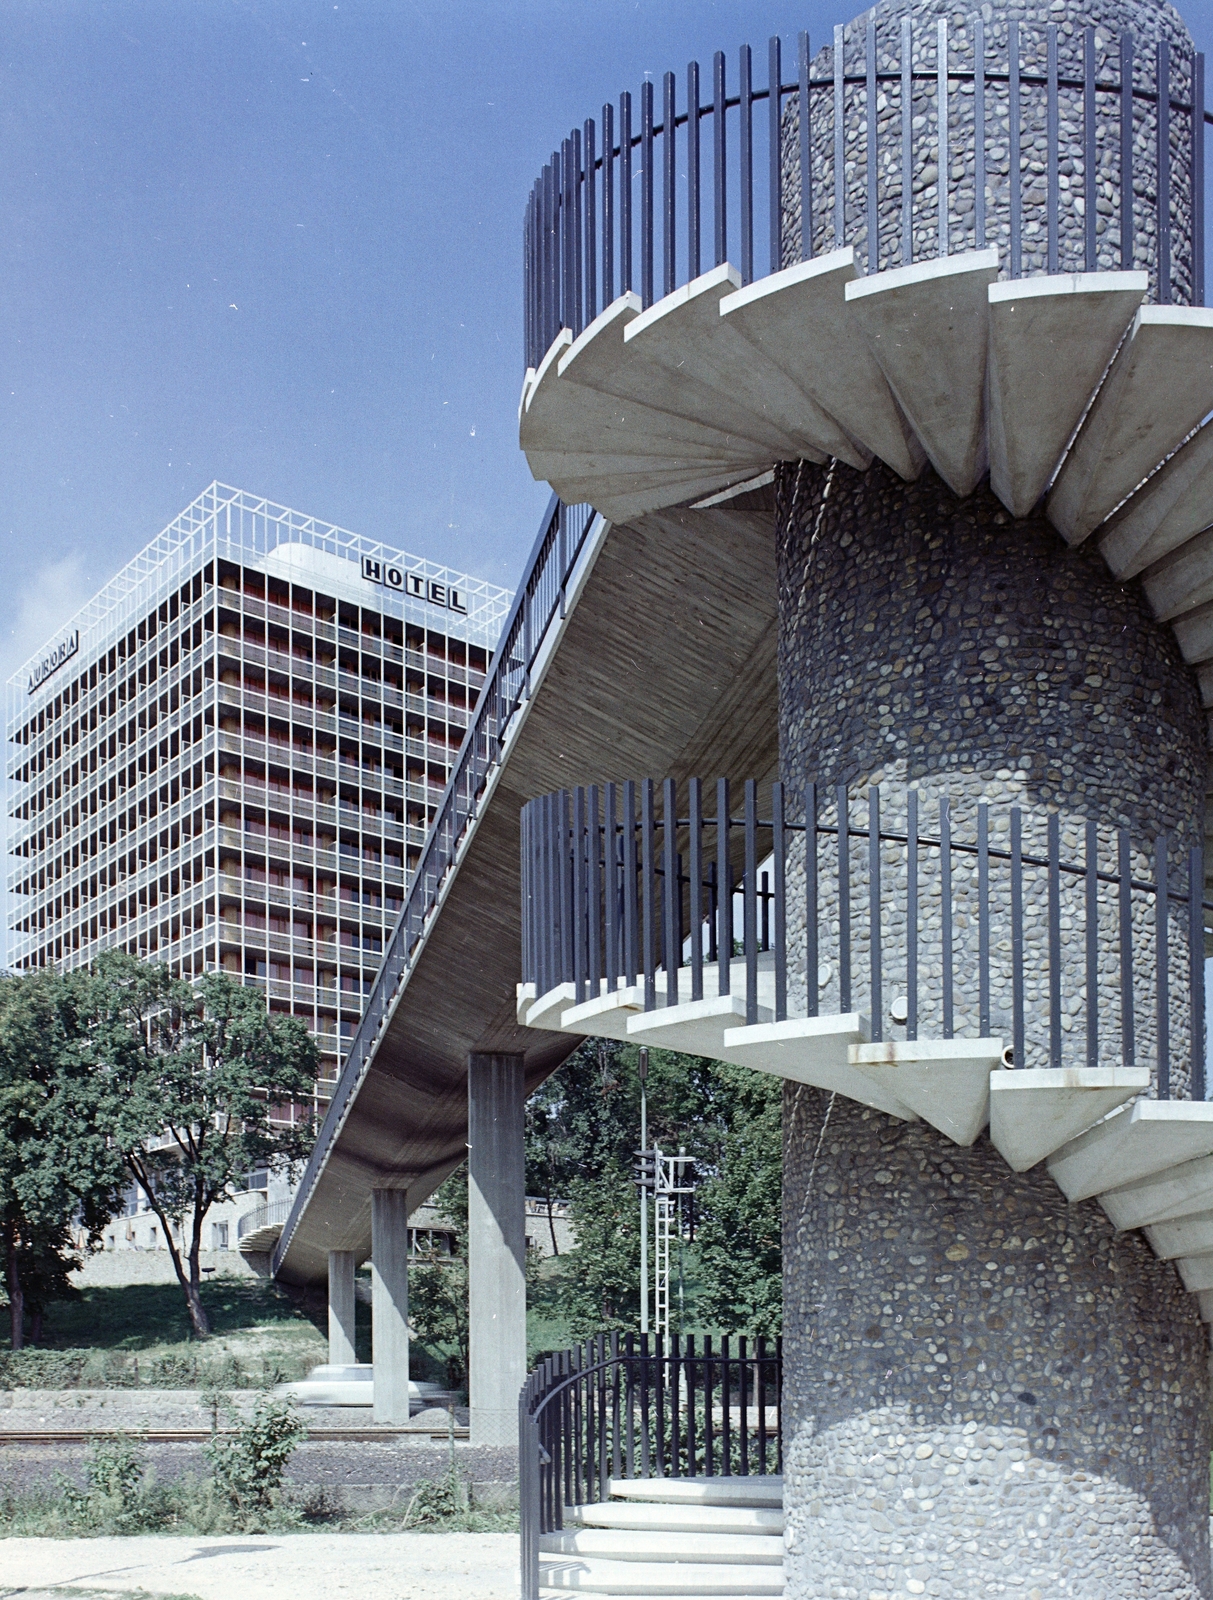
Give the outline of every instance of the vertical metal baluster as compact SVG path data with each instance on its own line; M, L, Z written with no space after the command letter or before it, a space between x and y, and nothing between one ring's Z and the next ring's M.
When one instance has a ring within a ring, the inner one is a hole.
M874 13L869 13L866 35L866 152L867 270L869 274L878 271L880 254L879 243L877 138L877 52Z
M746 780L744 792L744 825L745 873L743 907L744 948L746 969L746 1025L757 1024L757 969L758 947L757 912L757 814L756 781Z
M1202 848L1198 845L1189 849L1188 892L1188 913L1190 1009L1190 1098L1202 1102L1206 1097L1205 1075L1206 1039L1204 992L1204 928L1203 905L1204 873Z
M640 1346L640 1370L641 1392L640 1404L641 1448L641 1475L646 1478L652 1476L651 1421L651 1370L649 1346L650 1336L643 1333L639 1336Z
M559 839L562 972L559 981L568 982L574 979L574 951L575 919L571 809L571 797L569 791L561 790L559 800Z
M655 1467L657 1476L664 1476L667 1462L666 1433L667 1422L666 1417L666 1368L667 1358L665 1337L659 1334L654 1339L655 1353L655 1400L656 1418L655 1441Z
M759 1459L758 1472L765 1475L767 1471L766 1396L766 1342L764 1337L759 1336L756 1341L756 1386L758 1450Z
M844 245L845 223L845 189L846 185L845 164L845 32L841 24L834 27L833 66L834 146L834 247L840 248Z
M688 66L687 166L688 198L688 276L691 281L700 275L701 249L700 116L699 64L693 60Z
M585 316L587 325L597 316L597 238L596 233L597 181L596 126L592 119L587 119L584 124L583 134L585 157L584 208L584 225Z
M639 934L636 803L636 783L629 779L624 785L623 808L624 920L624 974L628 987L636 985L639 962Z
M718 956L718 910L719 900L717 882L717 863L713 858L708 865L708 882L709 900L707 917L708 923L708 948L705 960L710 964L716 963Z
M1121 1005L1121 1056L1123 1066L1135 1065L1135 1005L1132 936L1132 891L1130 839L1128 830L1121 828L1118 832L1118 890Z
M572 219L574 239L573 249L574 282L573 286L574 336L578 335L583 329L587 320L584 315L584 299L583 254L584 246L583 223L585 198L582 135L581 129L574 129L572 133L574 200Z
M979 15L974 22L974 108L975 130L975 247L982 250L987 245L986 226L986 112L985 89L986 85L984 20Z
M805 828L805 893L806 927L805 976L806 984L806 1015L813 1018L819 1014L819 972L820 968L818 922L818 856L817 787L815 783L806 785L804 806Z
M775 1022L785 1020L787 1016L786 896L785 792L783 782L776 782L772 788L774 899L774 916Z
M918 1034L918 790L911 787L907 796L907 1007L906 1040L916 1040Z
M1009 167L1010 213L1010 276L1014 279L1022 274L1022 181L1020 148L1021 140L1019 25L1017 19L1011 19L1008 24L1009 36L1008 86L1009 100Z
M1098 833L1096 824L1088 819L1085 826L1085 881L1086 987L1086 1065L1097 1068L1099 1061L1098 944L1099 893L1098 870Z
M573 946L573 976L576 1004L583 1004L586 997L587 939L588 930L586 912L587 887L586 882L586 840L585 789L579 785L573 792L572 858Z
M978 988L979 1002L979 1037L986 1038L990 1036L990 936L988 806L984 801L978 804L978 888L979 956Z
M534 206L534 190L528 199L524 220L524 359L526 368L535 368L538 363L534 353L535 346L532 309L533 268L532 255L532 226Z
M722 1421L721 1434L722 1476L732 1476L731 1455L730 1375L729 1337L724 1335L721 1340Z
M947 1039L953 1038L953 992L954 976L953 943L952 873L949 801L945 796L939 803L941 903L943 1037Z
M702 786L699 778L690 778L688 786L689 812L689 901L691 980L691 1000L696 1001L703 999L703 911Z
M1205 305L1204 180L1204 100L1205 58L1203 53L1198 52L1193 55L1190 90L1192 109L1191 171L1193 250L1193 304L1201 306Z
M1084 271L1096 270L1096 209L1097 197L1096 114L1095 92L1096 82L1095 47L1095 28L1090 25L1084 29L1083 58L1084 242Z
M663 237L663 294L668 295L673 291L676 281L676 234L675 230L676 172L676 141L675 78L673 72L665 72L663 82Z
M1046 30L1047 39L1046 135L1047 261L1049 274L1056 274L1059 270L1059 130L1057 26L1049 23Z
M655 983L657 927L654 796L654 780L644 779L641 785L641 856L643 916L642 936L644 983L644 1008L646 1012L656 1008L656 988Z
M730 993L730 975L732 952L732 907L731 878L728 849L729 837L729 786L727 778L717 780L717 894L718 916L717 951L718 971L718 995Z
M654 105L652 81L646 79L641 90L641 281L642 305L647 308L653 304L654 266L654 207L653 150Z
M725 71L725 56L719 50L713 57L713 174L715 265L719 266L727 259L726 184Z
M602 239L603 261L603 299L604 309L614 301L615 225L615 170L614 107L608 103L602 107L603 129L603 216Z
M620 1363L619 1334L616 1329L610 1335L610 1353L612 1368L611 1401L612 1410L611 1429L612 1451L612 1476L618 1480L622 1475L621 1428L620 1409L620 1380L621 1370Z
M740 46L739 98L740 136L739 152L740 164L739 184L740 192L741 259L742 282L747 285L753 281L753 149L752 55L750 46Z
M769 274L782 269L782 203L781 122L782 92L781 71L781 41L778 35L769 38L768 53L768 196L769 218Z
M801 260L811 259L813 255L812 164L812 130L810 74L811 55L809 34L803 31L799 34L798 49L798 70L801 222L800 253Z
M749 1378L749 1364L747 1356L747 1339L742 1335L738 1342L738 1372L740 1395L739 1420L740 1476L749 1476L748 1426Z
M566 137L561 143L559 158L559 181L560 203L558 215L559 226L560 326L571 328L573 320L572 307L572 269L571 265L572 231L570 224L572 204L572 160L569 141Z
M901 25L901 255L903 267L913 263L913 90L912 62L913 42L912 24L909 17L903 17Z
M630 92L620 94L620 136L619 140L620 160L620 240L619 244L621 292L626 293L633 289L632 269L633 265L632 230L632 109Z
M1050 1066L1056 1068L1062 1067L1061 962L1060 929L1060 883L1059 860L1060 844L1059 817L1055 811L1048 817L1048 954L1049 970Z
M835 791L837 818L837 832L838 850L837 859L839 926L839 952L840 1013L845 1014L851 1012L852 984L850 913L850 838L848 793L845 785L838 785Z
M715 1446L713 1420L712 1398L714 1385L713 1370L712 1336L706 1334L703 1341L704 1403L704 1451L705 1475L711 1477L715 1475Z
M691 1335L686 1338L686 1356L684 1362L686 1397L686 1453L687 1459L686 1476L696 1476L695 1379L695 1336Z
M599 998L603 987L602 932L602 875L601 832L599 820L599 788L595 785L588 788L588 931L588 966L587 977L591 998Z
M631 1331L625 1334L626 1377L625 1398L625 1436L626 1474L629 1478L636 1476L635 1421L636 1414L635 1391L635 1336Z
M1164 832L1155 843L1155 929L1157 985L1156 996L1157 1091L1159 1099L1170 1099L1169 1022L1169 879L1167 855L1167 836Z
M869 915L871 1011L871 1037L873 1042L883 1041L883 996L881 930L880 920L881 904L880 815L879 787L871 784L869 791L868 839L869 843Z
M939 254L942 258L949 253L949 192L950 170L949 142L948 27L946 19L940 18L937 24L937 104L939 176L937 181L938 197L938 224Z
M1011 895L1012 951L1013 1064L1016 1069L1025 1067L1024 968L1023 895L1022 868L1022 820L1020 808L1013 807L1010 814L1011 830Z
M1121 225L1120 270L1132 270L1134 262L1133 177L1133 105L1134 45L1132 33L1124 33L1120 41L1120 219Z
M614 993L618 985L620 961L619 936L619 920L621 886L619 882L616 785L610 781L605 789L604 846L604 909L605 977L608 992Z
M552 796L542 796L540 803L540 904L543 923L541 938L541 958L537 980L537 995L546 994L553 985L555 920L555 907L552 889L553 827L551 811Z
M1171 283L1171 218L1170 209L1171 187L1170 115L1171 82L1170 73L1170 47L1165 39L1157 44L1156 88L1157 92L1157 174L1158 304L1169 304L1172 298Z
M782 1377L783 1373L782 1360L782 1335L777 1335L776 1340L776 1388L777 1402L775 1475L782 1474L784 1469L782 1448L783 1430Z
M666 970L666 1005L677 1005L679 998L679 967L681 956L680 941L677 936L681 894L676 867L676 844L677 820L675 779L666 778L663 784L663 839L662 856L664 879L664 894L663 898L664 924L662 932L663 952Z

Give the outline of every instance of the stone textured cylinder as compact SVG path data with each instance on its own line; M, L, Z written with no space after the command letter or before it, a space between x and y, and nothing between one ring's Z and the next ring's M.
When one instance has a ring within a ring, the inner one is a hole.
M791 1600L996 1595L1131 1600L1210 1595L1208 1339L1194 1300L1139 1233L1117 1236L1095 1202L1069 1206L1043 1166L1016 1176L985 1137L963 1150L923 1124L908 1124L802 1086L785 1093L784 1238L787 1590ZM986 488L960 502L929 468L910 486L876 461L867 472L790 463L777 471L781 775L796 792L807 782L918 791L925 812L943 796L961 817L979 802L1023 808L1029 829L1053 811L1073 831L1086 819L1131 832L1139 860L1163 831L1176 869L1202 837L1207 754L1200 695L1167 627L1155 623L1137 584L1116 584L1095 549L1070 550L1041 515L1014 521ZM948 171L929 170L938 90L916 79L913 191L902 211L899 83L880 83L876 262L867 256L866 84L846 85L844 233L837 235L831 118L814 120L814 250L853 242L862 271L903 265L907 222L915 261L939 253L939 187L945 185L949 249L977 246L973 89L950 86ZM1107 64L1121 32L1134 33L1138 88L1153 86L1159 40L1187 62L1192 42L1170 6L1016 5L982 12L989 69L1006 62L1010 19L1019 20L1022 67L1036 74L1054 23L1062 76L1081 58L1085 25L1097 25L1097 61ZM1155 125L1149 101L1135 102L1133 263L1119 260L1118 106L1099 97L1097 267L1144 266L1159 297L1157 214L1145 168ZM848 71L858 71L873 23L881 73L898 70L904 20L912 22L916 70L930 70L946 18L951 66L972 70L975 17L957 4L882 4L841 31ZM1024 101L1022 272L1048 271L1043 94ZM1063 91L1059 269L1084 266L1082 119ZM1010 192L1005 89L988 97L986 236L1009 271ZM1191 164L1177 142L1172 153L1170 298L1191 296ZM1172 1021L1171 1093L1187 1093L1181 1004ZM785 172L798 172L797 107L785 117ZM796 201L784 219L790 261L800 256ZM886 960L896 970L899 932L891 927ZM958 992L965 1005L964 938L960 938Z

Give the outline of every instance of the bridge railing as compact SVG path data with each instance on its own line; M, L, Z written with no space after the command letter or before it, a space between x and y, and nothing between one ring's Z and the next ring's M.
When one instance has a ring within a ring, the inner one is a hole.
M862 41L840 26L814 63L808 34L799 34L796 75L785 76L780 38L768 40L766 86L754 82L753 50L743 44L731 82L724 52L715 53L709 75L691 61L681 91L673 71L641 86L636 107L628 91L569 133L533 185L524 220L524 364L536 368L562 326L578 335L620 292L635 291L645 306L728 258L733 247L744 283L755 277L755 231L766 211L768 272L851 243L860 269L868 272L999 243L1008 273L1135 269L1141 235L1151 239L1151 298L1203 305L1204 57L1088 27L1075 39L1059 29L973 17L964 25L869 18ZM1191 238L1192 274L1170 251L1173 225ZM1192 216L1184 217L1178 193L1192 194ZM798 159L785 161L785 131Z
M568 588L596 514L587 506L566 506L553 495L544 514L537 537L441 801L429 829L360 1022L351 1041L343 1068L291 1211L274 1254L273 1266L276 1271L374 1052L394 1002L408 974L456 866L459 852L477 818L489 779L500 762L512 722L530 694L531 675L552 623L564 614Z
M545 1358L526 1380L519 1403L522 1600L538 1600L540 1536L562 1529L565 1507L607 1501L612 1479L753 1476L782 1473L782 1340L647 1336L611 1333Z
M1205 947L1207 915L1201 846L1179 851L1165 833L1143 849L1127 831L1009 805L923 800L916 788L770 790L770 813L760 817L757 785L746 782L742 814L733 814L729 784L665 779L564 790L530 801L522 812L523 977L541 996L567 984L572 1006L627 988L642 1011L730 994L744 997L745 1024L857 1012L867 1016L871 1040L1004 1036L1015 1067L1154 1065L1159 1096L1205 1098Z

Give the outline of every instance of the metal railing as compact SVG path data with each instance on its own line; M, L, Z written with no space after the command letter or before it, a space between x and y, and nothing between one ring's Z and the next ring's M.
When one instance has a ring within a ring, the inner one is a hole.
M612 1479L753 1476L782 1473L782 1340L676 1337L669 1339L611 1333L546 1358L527 1378L519 1399L521 1562L523 1600L538 1600L540 1538L563 1527L565 1507L606 1501Z
M500 762L512 722L529 696L532 672L552 623L564 617L568 586L597 514L588 506L566 506L553 495L548 506L469 725L429 829L418 862L315 1145L273 1259L276 1271L369 1063L396 998L405 981L456 864L458 852L477 817L489 778Z
M977 801L954 811L946 797L925 812L917 789L898 791L894 811L877 785L857 794L811 785L794 796L775 783L769 816L760 817L756 784L745 783L743 814L733 815L727 779L706 795L697 778L680 787L671 778L565 790L530 801L522 810L523 977L541 995L568 984L575 1004L636 985L642 1010L704 997L744 993L746 1023L867 1010L872 1041L885 1039L890 1017L913 1039L1010 1035L1015 1066L1133 1065L1154 1058L1159 1096L1170 1096L1173 1066L1192 1098L1205 1099L1205 922L1202 850L1192 845L1177 865L1165 833L1146 850L1134 846L1128 831Z
M1153 211L1158 300L1203 303L1204 59L1159 43L1139 52L1129 33L1115 40L1089 26L1082 33L1081 71L1059 65L1058 26L1033 29L1010 19L1005 49L987 45L986 24L979 15L953 40L945 19L917 30L903 18L898 40L877 39L877 20L870 14L862 52L847 47L846 29L835 27L826 74L814 73L808 33L799 36L797 77L783 79L781 39L769 39L767 85L755 86L751 46L740 47L736 90L729 93L724 52L713 56L708 103L702 101L699 62L688 64L682 112L674 72L663 74L658 109L654 81L641 85L637 131L630 92L569 133L532 186L524 221L524 365L535 368L563 326L577 335L621 292L637 291L645 308L653 303L658 272L664 295L729 257L731 209L736 208L742 282L755 278L755 211L768 210L767 271L852 243L865 271L992 244L986 179L1010 152L1008 270L1013 279L1024 271L1025 240L1043 239L1047 272L1134 268L1136 227ZM1171 233L1176 165L1186 166L1192 193L1192 285L1172 284ZM1097 158L1097 118L1115 124L1113 249L1101 248L1099 203L1106 174ZM963 153L973 159L972 206L938 204L938 180ZM798 126L796 194L783 160L784 109L789 97L810 109ZM915 242L915 215L931 205L931 180L920 158L936 166L934 249ZM950 124L963 105L975 124L971 151L961 151ZM765 134L767 175L755 186L756 120L759 147ZM784 239L789 202L799 209L798 239ZM1048 142L1042 162L1033 147L1038 127ZM710 182L701 179L701 153L710 150ZM1081 164L1081 180L1060 170L1071 159ZM814 186L830 203L814 216ZM639 229L633 216L635 188L639 189Z
M243 1239L247 1235L264 1227L285 1224L293 1203L289 1200L280 1200L262 1205L244 1214L239 1218L237 1226L237 1239Z

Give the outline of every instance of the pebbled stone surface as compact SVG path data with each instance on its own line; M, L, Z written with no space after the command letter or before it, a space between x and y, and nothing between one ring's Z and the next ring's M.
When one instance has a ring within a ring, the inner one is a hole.
M1043 1170L1013 1175L985 1138L961 1150L926 1126L895 1123L842 1098L791 1083L785 1087L784 1206L785 1493L788 1600L882 1600L923 1594L949 1600L1006 1595L1041 1600L1190 1600L1210 1594L1207 1468L1211 1446L1205 1329L1173 1266L1156 1260L1140 1233L1117 1235L1094 1202L1070 1207Z

